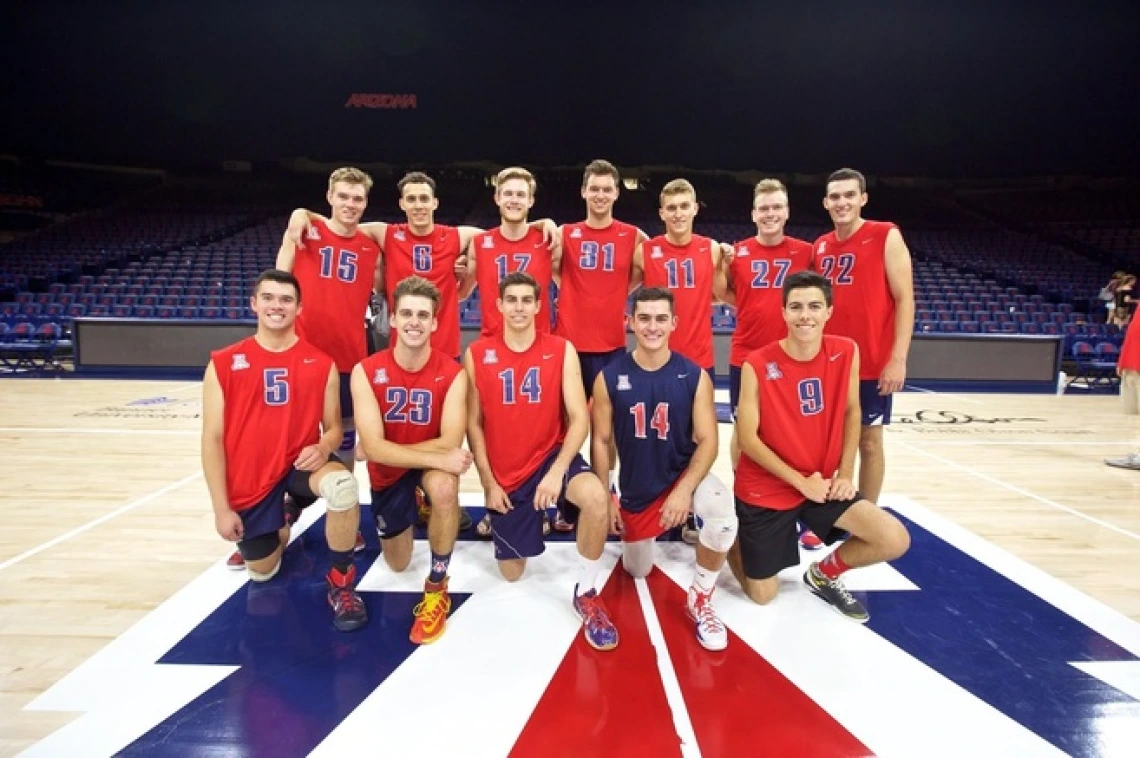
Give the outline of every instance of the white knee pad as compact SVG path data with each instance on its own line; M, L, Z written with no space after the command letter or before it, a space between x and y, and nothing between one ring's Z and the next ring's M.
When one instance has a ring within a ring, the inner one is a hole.
M715 475L709 474L695 490L693 500L700 543L709 549L719 553L727 552L735 540L738 529L738 519L735 512L735 503L731 492Z
M266 582L273 578L279 571L281 566L282 561L280 559L270 571L265 573L261 573L253 570L247 566L247 572L251 581L258 583Z
M335 471L326 475L319 484L319 494L326 500L328 511L347 511L359 505L359 492L357 482L353 474L347 471Z
M648 575L654 563L654 539L649 539L622 543L622 562L625 569L631 576L640 578Z

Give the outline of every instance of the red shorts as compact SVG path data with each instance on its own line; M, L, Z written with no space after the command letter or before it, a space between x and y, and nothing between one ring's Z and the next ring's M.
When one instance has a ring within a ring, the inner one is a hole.
M661 516L664 502L676 486L676 481L666 489L642 511L634 512L622 508L620 512L623 524L622 541L633 542L648 539L655 539L666 531L660 524Z

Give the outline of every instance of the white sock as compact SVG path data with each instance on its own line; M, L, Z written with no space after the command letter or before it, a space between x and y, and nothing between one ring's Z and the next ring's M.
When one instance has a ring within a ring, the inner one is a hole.
M577 591L578 595L583 595L595 588L596 579L599 572L601 558L591 560L579 555L580 567L580 571Z
M693 587L703 593L709 593L715 588L716 582L719 575L719 570L709 570L696 563L693 583Z

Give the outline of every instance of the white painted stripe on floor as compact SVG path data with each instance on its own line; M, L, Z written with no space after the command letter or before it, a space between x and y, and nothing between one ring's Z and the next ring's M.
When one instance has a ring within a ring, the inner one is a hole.
M955 462L909 443L896 440L895 444L900 445L916 453L963 472L1048 506L1135 540L1140 541L1140 535L1111 523L1085 513L1075 508L1061 504L995 477L981 472L969 466Z
M646 580L642 578L634 579L642 610L646 623L650 640L655 652L656 661L668 704L672 713L674 726L681 743L681 754L687 758L694 758L701 755L693 727L673 664L672 660Z
M105 434L128 435L183 436L201 436L201 429L176 430L162 429L99 428L61 427L57 428L39 427L0 427L0 433L7 433L64 434L68 435L81 434L91 434L100 435Z
M202 472L195 472L150 494L136 500L87 523L75 528L40 545L0 563L0 571L8 568L102 524L130 511L142 506L190 482L202 477Z

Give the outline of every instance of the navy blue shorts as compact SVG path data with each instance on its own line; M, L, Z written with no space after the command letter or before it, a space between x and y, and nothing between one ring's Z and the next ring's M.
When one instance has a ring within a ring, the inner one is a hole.
M285 526L285 513L284 508L285 496L287 492L298 501L306 504L314 501L320 496L309 488L309 478L313 472L292 469L259 503L238 513L243 523L243 540L238 543L239 551L243 542L268 534L275 533Z
M603 368L613 360L626 352L624 348L620 348L607 352L579 352L578 357L587 400L591 398L596 377L600 374Z
M512 492L508 493L513 509L504 515L489 509L496 560L504 560L533 557L543 553L545 548L542 532L542 513L534 508L534 498L537 487L558 456L560 449L555 449L531 476ZM591 469L579 455L575 455L563 480L557 506L568 522L576 522L579 508L566 499L566 488L569 481L582 473L591 473Z
M860 401L862 417L862 426L885 426L890 424L893 401L893 395L879 396L878 380L872 379L870 380L860 380Z
M729 378L730 408L733 420L735 420L737 409L739 404L741 380L742 366L730 366Z
M378 532L381 539L391 539L400 535L415 523L417 514L416 488L421 486L423 471L419 469L411 469L385 489L371 491L371 510L375 518Z
M354 409L351 391L351 373L339 373L339 388L341 415L341 419L350 419L353 417Z

